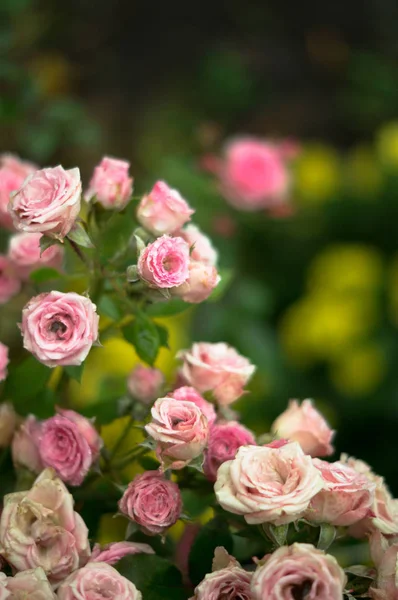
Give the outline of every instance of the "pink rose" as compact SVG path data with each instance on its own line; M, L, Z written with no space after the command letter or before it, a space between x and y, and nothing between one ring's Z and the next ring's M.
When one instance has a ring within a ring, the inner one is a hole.
M137 365L131 372L128 377L127 383L128 391L133 398L145 404L150 404L159 396L160 390L164 384L164 375L159 369L155 368L146 367L142 365Z
M7 588L11 595L8 600L16 600L24 598L31 600L56 600L56 595L55 595L44 571L40 566L36 568L23 571L17 573L12 577L7 577Z
M177 484L165 478L163 474L158 471L148 471L142 474L137 475L127 488L119 502L119 510L142 528L144 532L149 535L162 534L180 518L182 507L182 502L180 492Z
M90 554L90 547L88 541L88 531L82 519L73 509L73 498L61 481L55 475L53 470L47 468L40 475L30 490L6 495L0 521L0 552L15 570L20 571L42 567L51 584L56 584L81 565L86 563Z
M154 554L154 550L147 544L134 542L122 541L120 542L116 542L110 543L102 547L98 544L95 544L90 558L88 562L104 562L111 565L114 565L126 555L133 555L141 553L150 554Z
M1 572L0 573L0 600L6 600L7 598L10 599L10 593L7 588L7 581L8 579L5 573Z
M47 248L41 255L40 246L40 238L43 236L39 233L20 233L11 237L9 241L8 257L14 266L17 274L23 280L27 280L31 272L42 267L51 267L56 269L60 269L62 265L64 253L64 249L60 245L56 244Z
M36 166L30 163L21 160L14 155L0 155L0 226L4 227L8 229L13 229L12 218L8 211L8 205L10 198L10 194L20 188L27 176L37 170Z
M139 276L151 287L158 288L170 288L178 286L185 282L189 276L189 246L182 238L178 237L174 238L164 235L146 247L140 254L137 266Z
M57 413L73 422L77 427L80 433L85 439L89 446L92 454L92 462L96 461L99 457L100 451L103 446L103 442L98 432L94 426L93 421L72 410L63 409L57 408Z
M239 448L234 459L223 463L218 469L216 482L214 488L218 502L226 510L235 514L243 515L248 524L260 524L268 521L276 525L290 523L302 517L307 509L312 499L324 486L320 473L313 464L311 457L305 455L298 443L293 442L278 448L250 446L243 446Z
M17 276L14 268L10 260L6 256L0 255L0 305L7 303L11 298L18 294L21 288L21 282Z
M191 253L190 255L192 260L211 266L216 266L218 258L218 254L212 244L210 239L204 234L200 230L195 224L189 224L178 232L178 236L182 237L187 242L191 249Z
M53 468L62 481L70 484L76 486L80 485L83 481L93 463L93 454L89 444L86 438L82 433L81 428L76 422L65 416L57 415L43 422L39 442L39 452L41 460L44 466Z
M32 298L23 309L21 329L23 337L24 347L34 355L36 359L49 367L72 365L80 365L87 356L93 344L98 339L98 328L99 318L96 312L96 307L89 298L72 292L64 293L53 291L49 293L44 293Z
M377 576L376 580L369 589L369 596L375 600L398 600L398 543L395 541L390 541L378 531L374 531L370 537L369 542L371 557L377 569Z
M228 555L224 548L218 547L215 551L215 556L213 562L213 572L206 575L204 579L195 589L195 600L210 600L239 598L241 600L252 600L251 588L250 587L252 577L252 573L245 571L234 557Z
M177 357L183 360L182 374L186 381L200 392L212 391L213 395L220 405L227 405L238 399L244 392L243 388L255 371L255 366L246 358L242 356L232 347L224 343L218 343L214 344L205 342L194 343L190 350L185 350L178 353Z
M191 303L200 303L208 299L221 280L216 268L206 264L191 260L189 264L189 272L188 279L181 285L173 289L173 295L177 296L186 302Z
M193 387L183 386L176 389L167 396L178 400L192 402L200 409L207 419L209 426L210 426L215 422L217 415L213 404L204 399Z
M9 209L15 228L21 231L38 233L42 233L60 239L64 238L70 231L80 211L81 185L79 168L64 170L61 165L56 167L39 170L29 175L17 192L11 194Z
M41 429L42 425L33 415L29 415L13 436L11 449L13 462L16 467L25 467L34 473L38 473L44 468L39 453L39 441L41 433Z
M8 347L0 342L0 382L5 380L7 376L7 368L9 363L8 352L9 351Z
M320 472L324 481L324 488L312 499L305 519L319 523L326 522L336 526L348 526L359 521L365 517L371 515L370 507L373 503L376 485L363 475L341 462L328 463L319 459L314 459L314 464Z
M209 427L207 419L200 409L192 402L177 400L173 398L159 398L151 409L152 421L145 428L148 434L157 441L156 453L162 464L173 469L181 469L201 454L207 442Z
M156 236L173 233L187 222L195 211L191 209L187 203L176 190L172 189L163 181L158 181L154 186L151 192L143 197L137 209L137 217L142 226Z
M102 162L95 168L88 190L85 195L86 201L94 200L100 203L105 209L119 209L124 208L131 198L133 179L129 177L129 171L130 163L126 161L103 156Z
M264 558L260 563L253 575L251 587L254 600L292 600L293 598L321 600L342 600L346 579L345 573L333 556L329 555L309 544L296 543L291 546L283 546Z
M217 478L217 471L220 465L226 461L234 458L239 447L247 445L255 445L255 439L252 433L243 426L237 422L232 421L224 423L215 424L210 430L208 446L205 452L204 473L209 481L215 482Z
M253 138L241 138L230 142L226 147L224 160L218 174L220 179L221 189L228 201L236 208L247 211L253 211L271 208L284 202L288 192L290 183L289 174L285 162L277 146L268 142Z
M304 400L300 406L296 400L291 400L288 407L276 420L271 427L271 431L280 437L296 441L300 444L304 452L312 456L325 456L333 453L334 449L331 443L334 434L323 417L313 406L311 400Z
M84 567L71 574L66 580L62 582L57 592L58 600L98 600L102 599L123 600L142 600L142 595L130 581L118 573L118 571L108 564L104 562L90 562Z
M5 448L9 446L13 437L16 428L18 424L18 418L12 405L8 402L4 402L0 404L0 448Z

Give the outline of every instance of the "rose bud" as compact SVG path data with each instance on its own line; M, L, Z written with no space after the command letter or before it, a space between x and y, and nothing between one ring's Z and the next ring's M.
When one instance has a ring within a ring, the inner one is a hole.
M177 484L165 478L163 474L158 471L148 471L142 474L137 475L127 488L119 502L119 510L131 520L139 525L142 530L148 535L162 534L180 518L182 507L182 502L180 492Z
M77 570L69 576L66 580L62 582L57 591L57 596L58 600L93 600L105 598L116 600L142 600L142 596L133 583L118 573L116 569L110 565L104 562L90 562L84 567Z
M129 171L130 163L126 161L103 156L102 162L95 168L88 190L85 195L85 200L89 202L92 200L99 202L105 209L121 209L125 207L131 198L133 179L129 177Z
M103 447L103 442L98 432L94 426L93 421L72 410L63 409L57 408L57 413L73 422L77 427L80 433L86 440L91 450L93 462L97 460L99 456L101 448Z
M2 554L6 556L9 564L18 571L42 567L51 584L55 585L88 561L90 553L88 538L88 531L81 517L73 509L73 498L61 481L55 475L53 470L47 468L39 476L30 490L6 495L4 499L4 506L0 521L0 545Z
M95 544L88 562L104 562L110 565L114 565L125 556L143 553L148 554L154 554L154 550L147 544L134 542L123 541L119 542L112 542L102 547L98 544Z
M328 425L323 417L313 406L311 400L304 400L300 406L296 400L291 400L288 407L275 421L271 427L271 431L282 438L287 438L300 444L304 452L314 457L318 456L320 457L329 455L333 453L334 449L331 443L334 433Z
M319 471L313 464L311 457L304 455L298 443L292 442L280 448L275 448L251 446L243 446L239 448L234 459L221 464L217 473L217 478L214 488L218 502L226 510L235 514L243 515L248 524L261 524L267 522L277 525L287 524L301 518L307 509L313 497L323 488L324 484Z
M291 546L283 546L267 556L260 563L253 575L251 586L253 600L291 600L295 598L323 600L342 600L346 579L345 573L333 556L329 555L309 544L296 543Z
M64 293L53 291L49 293L44 293L32 298L25 306L22 312L22 319L21 330L23 337L24 348L31 352L37 360L49 367L73 365L80 365L87 356L92 346L98 338L98 328L99 318L96 312L96 307L89 298L72 292Z
M178 353L177 357L183 360L182 375L186 381L200 392L212 391L215 398L221 406L230 404L239 398L244 392L244 387L255 371L255 366L246 358L242 356L232 347L224 343L218 343L214 344L205 342L194 343L190 350L184 350Z
M183 386L176 389L172 392L168 394L168 397L171 397L177 400L192 402L200 409L207 419L209 426L211 426L215 421L217 417L215 409L213 404L204 399L193 387Z
M14 229L13 227L11 215L9 214L8 207L11 192L17 191L22 185L27 176L37 170L36 166L28 162L22 161L16 156L4 154L0 156L0 227L4 227L8 229Z
M12 405L8 402L4 402L0 404L0 448L5 448L9 446L13 437L16 428L18 423L18 418Z
M359 521L365 517L371 514L370 508L374 499L376 485L350 467L340 462L328 463L319 459L314 459L313 463L320 472L324 481L324 488L312 499L308 510L305 516L307 520L319 523L326 522L336 526L348 526Z
M10 260L4 255L0 255L0 305L7 303L8 301L20 292L21 287L21 283L20 279L16 276L15 270Z
M189 246L182 238L178 237L174 238L164 235L146 247L140 254L137 266L139 276L143 280L151 287L156 288L170 288L179 286L187 280L189 276Z
M234 458L239 447L247 445L255 445L255 439L252 433L243 426L237 422L232 421L228 422L215 424L210 430L208 445L205 451L204 473L209 481L215 482L217 478L217 471L220 465L226 461Z
M159 369L155 368L146 367L142 365L137 365L130 373L127 380L127 385L129 393L133 398L145 404L151 404L159 395L161 389L164 384L164 375Z
M145 428L148 434L157 442L156 455L165 468L181 469L202 453L207 443L209 428L208 422L204 414L193 402L181 401L170 398L159 398L151 409L152 421Z
M212 244L210 239L204 234L200 230L195 224L190 224L178 231L177 235L183 238L187 242L190 247L190 255L192 260L211 266L216 266L218 258L218 254Z
M26 468L34 473L38 473L44 468L39 453L39 440L41 433L41 429L42 425L33 415L29 415L16 431L13 437L11 447L13 464L16 468L21 467Z
M226 598L234 598L242 600L252 600L251 586L252 573L245 571L234 557L228 555L224 548L218 547L215 551L215 556L213 562L213 572L206 575L204 579L195 589L194 600L214 600Z
M60 245L56 244L48 248L41 253L40 246L40 239L43 235L39 233L19 233L11 237L9 241L8 257L14 266L16 274L23 280L27 280L31 272L42 267L51 267L55 269L60 269L62 265L64 254L64 250Z
M163 181L158 181L154 186L151 192L143 197L137 209L137 216L138 220L142 226L156 236L173 233L187 222L195 211L191 209L187 203L176 190L172 189Z
M173 289L173 295L179 297L186 302L191 303L200 303L208 299L221 280L216 268L213 266L191 260L189 266L189 275L187 280L181 285Z
M51 586L43 569L39 567L36 568L22 571L16 574L12 577L7 577L7 589L11 594L8 600L16 600L25 598L31 600L56 600L57 597L53 591ZM0 592L0 599L2 598Z
M8 352L9 351L8 347L0 342L0 382L5 380L7 376L7 368L9 363Z

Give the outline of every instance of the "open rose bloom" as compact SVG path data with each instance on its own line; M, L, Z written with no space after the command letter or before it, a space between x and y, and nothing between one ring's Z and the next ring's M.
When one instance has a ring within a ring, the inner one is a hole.
M9 362L8 353L8 347L0 342L0 381L2 381L6 379L7 375L7 367Z
M173 238L169 236L165 235L148 245L140 254L137 266L139 276L151 287L155 288L166 289L179 286L185 282L189 276L189 246L182 238L178 237Z
M180 194L177 190L172 189L163 181L158 181L154 186L150 193L144 196L141 201L137 211L137 217L142 226L156 236L173 233L184 225L189 220L194 212Z
M4 154L0 156L0 226L12 230L13 228L12 218L8 210L8 206L11 193L16 192L22 185L25 179L37 169L34 164L21 160L17 157L9 154Z
M104 157L101 162L95 169L88 190L85 195L85 199L88 201L94 200L98 202L106 209L121 209L127 204L131 197L132 193L132 185L133 181L128 172L130 166L129 162L122 160L108 157Z

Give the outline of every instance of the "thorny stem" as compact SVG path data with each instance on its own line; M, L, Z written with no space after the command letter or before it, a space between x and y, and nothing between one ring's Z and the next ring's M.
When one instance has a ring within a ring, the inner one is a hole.
M91 266L87 258L76 243L68 237L66 237L71 247L75 253L79 258L85 265L87 268L91 270Z

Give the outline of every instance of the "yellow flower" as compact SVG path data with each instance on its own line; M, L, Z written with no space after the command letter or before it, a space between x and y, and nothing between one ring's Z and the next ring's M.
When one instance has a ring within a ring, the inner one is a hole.
M331 197L338 189L341 183L340 162L338 155L334 150L326 146L320 145L314 145L307 147L297 161L295 173L295 185L299 203L308 204L321 204Z
M346 167L346 174L349 187L361 198L374 198L379 191L383 182L382 173L373 150L368 145L359 145L351 151L347 158Z
M384 125L378 132L376 140L376 147L380 160L387 166L394 168L398 168L398 121L393 121Z
M358 347L354 347L346 350L336 362L331 366L330 373L331 380L340 391L350 396L361 396L370 394L375 391L382 381L386 371L386 360L384 354L376 344L368 343Z

